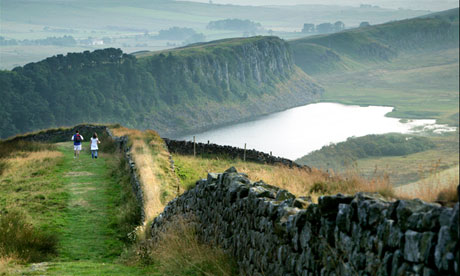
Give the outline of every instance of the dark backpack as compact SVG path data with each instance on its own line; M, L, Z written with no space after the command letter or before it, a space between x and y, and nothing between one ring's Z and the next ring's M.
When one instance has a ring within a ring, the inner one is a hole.
M75 142L81 142L82 140L80 135L78 134L76 134L75 137Z

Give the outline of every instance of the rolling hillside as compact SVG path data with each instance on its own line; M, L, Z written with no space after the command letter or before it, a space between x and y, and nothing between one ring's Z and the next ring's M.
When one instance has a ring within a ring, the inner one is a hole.
M435 119L440 123L458 126L459 94L459 8L422 17L355 29L329 35L315 36L297 40L289 41L296 64L306 72L314 77L325 89L322 101L364 105L383 105L396 107L388 116L411 119Z
M0 109L0 138L40 128L74 124L82 122L120 123L139 128L155 128L163 135L172 135L240 120L315 101L323 90L294 64L286 42L276 37L254 37L245 39L230 39L195 45L170 51L139 54L138 58L123 53L118 49L97 50L93 52L71 53L66 56L59 55L9 71L0 71L1 98Z
M459 8L447 11L417 18L349 30L333 34L316 36L295 40L289 42L292 47L296 64L306 72L313 75L318 74L343 70L348 71L378 62L389 62L405 52L429 52L435 50L458 48L459 34Z
M169 39L156 37L159 32L173 27L193 29L198 34L204 34L205 39L201 36L200 41L209 41L231 37L248 36L246 29L230 30L213 30L207 28L208 22L233 18L255 21L263 26L255 32L251 31L249 35L274 35L284 38L298 38L302 36L301 29L308 17L308 22L316 24L341 20L347 27L356 26L362 21L368 21L374 24L414 17L426 14L427 10L389 9L374 7L335 6L317 5L280 6L246 6L213 4L188 1L158 0L67 0L63 1L49 0L34 1L24 0L1 0L0 8L2 10L0 36L7 40L29 40L19 45L5 45L0 37L0 51L2 55L1 69L10 69L32 62L36 62L53 55L107 48L119 48L128 53L144 50L154 51L191 43L184 39ZM78 44L60 45L38 45L32 41L55 37L61 38L65 35L74 37ZM104 45L90 45L92 40L103 41Z
M395 109L387 116L409 119L435 119L440 123L458 127L459 121L459 9L453 9L417 18L351 30L335 34L305 38L288 42L293 50L296 64L315 78L326 89L321 100L328 102L338 102L347 104L395 106ZM376 156L362 155L365 137L326 147L301 158L298 162L342 172L347 169L358 169L362 175L372 176L383 171L389 177L392 184L399 185L420 180L433 173L433 167L436 174L442 170L458 166L458 132L441 135L434 133L424 133L437 147L409 155L400 149L399 153L403 156ZM369 148L375 150L379 148L389 150L394 147L382 142ZM372 139L373 143L386 137L379 136ZM353 141L359 142L359 147L353 146ZM344 146L346 150L338 151Z

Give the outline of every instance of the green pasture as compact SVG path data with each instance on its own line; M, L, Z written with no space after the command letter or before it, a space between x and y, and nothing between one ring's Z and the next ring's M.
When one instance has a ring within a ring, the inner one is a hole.
M421 53L413 55L405 55L391 62L383 63L361 70L337 73L323 74L316 77L324 87L325 91L321 101L338 102L348 104L393 106L395 110L387 115L392 117L416 119L436 119L438 123L446 123L451 125L458 126L459 99L459 72L458 49L450 49L429 53Z

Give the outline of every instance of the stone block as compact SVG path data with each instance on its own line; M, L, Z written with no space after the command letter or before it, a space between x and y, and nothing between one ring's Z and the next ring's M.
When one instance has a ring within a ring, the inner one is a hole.
M430 255L430 252L433 246L434 242L435 234L431 232L425 232L421 233L410 230L407 230L404 235L405 235L404 250L404 259L410 262L416 263L420 263L427 262Z

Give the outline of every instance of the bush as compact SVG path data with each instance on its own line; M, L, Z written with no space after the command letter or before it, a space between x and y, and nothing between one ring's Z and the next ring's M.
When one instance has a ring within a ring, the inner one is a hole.
M26 221L25 215L17 211L12 211L1 215L0 216L0 255L5 256L14 256L25 262L36 262L43 261L50 254L56 253L57 239L56 234L47 233L35 227Z
M0 176L2 176L4 171L8 168L8 163L2 160L0 160Z
M316 193L317 194L327 194L329 192L328 185L327 183L323 182L315 182L311 188L310 189L310 193L312 194Z
M451 186L440 190L437 196L437 197L436 201L441 203L444 204L450 205L454 204L459 201L458 195L457 188L455 185L451 185Z

